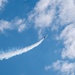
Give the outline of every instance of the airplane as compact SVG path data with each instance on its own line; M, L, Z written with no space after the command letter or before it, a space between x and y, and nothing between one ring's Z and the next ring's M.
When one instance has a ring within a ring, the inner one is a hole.
M45 37L44 35L44 39L48 36L47 34Z

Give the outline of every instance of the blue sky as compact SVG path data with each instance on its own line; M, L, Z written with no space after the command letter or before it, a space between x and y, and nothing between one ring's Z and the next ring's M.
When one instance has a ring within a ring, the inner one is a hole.
M0 0L0 75L75 75L75 1L73 0L34 0ZM45 36L48 35L45 39L43 37Z

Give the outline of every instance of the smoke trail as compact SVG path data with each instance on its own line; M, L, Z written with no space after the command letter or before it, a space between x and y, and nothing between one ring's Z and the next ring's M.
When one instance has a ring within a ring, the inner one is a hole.
M16 49L15 51L11 51L3 53L0 54L0 60L7 59L8 59L14 56L19 55L23 53L27 52L41 44L43 42L44 38L43 39L36 43L30 46L20 49Z

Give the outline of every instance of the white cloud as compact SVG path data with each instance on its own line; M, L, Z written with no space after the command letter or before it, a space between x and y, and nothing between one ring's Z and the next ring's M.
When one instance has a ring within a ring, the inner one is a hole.
M67 61L70 59L73 59L71 60L75 61L74 58L75 60L75 25L73 24L71 24L67 26L62 30L64 31L61 31L59 38L58 36L59 40L62 40L64 45L64 47L61 51L62 54L61 55L63 59L59 60L58 61L53 63L54 64L50 66L46 66L49 68L46 68L48 70L49 69L53 69L51 68L48 67L54 67L53 68L54 70L60 72L58 73L62 73L58 75L75 75L75 62L69 62ZM64 61L63 61L65 58L66 59L66 60ZM67 58L68 58L67 60L66 58Z
M54 14L55 13L54 6L51 6L52 3L51 0L41 0L36 4L36 6L34 7L34 10L32 11L31 15L29 15L29 20L33 21L35 29L38 29L39 31L38 33L40 33L40 37L42 35L42 30L44 32L44 31L46 28L49 28L51 25L50 24L51 24ZM50 6L51 6L51 7ZM51 9L50 9L51 8ZM40 32L41 31L41 32Z
M39 13L46 10L50 4L51 0L45 0L47 1L43 0L40 0L36 5L34 9L36 12L37 13ZM40 5L41 5L41 6L40 7Z
M62 25L67 23L74 22L75 20L75 5L74 0L65 0L67 1L63 0L62 0L59 7L59 18L61 19L61 23Z
M26 26L25 19L16 18L15 21L14 19L12 23L17 27L19 33L20 32L21 32L25 30L26 28Z
M45 66L45 70L48 70L52 68L51 66Z
M58 61L54 63L53 63L52 67L57 71L60 73L62 74L60 75L75 75L75 63L70 63L66 61Z
M75 63L73 62L71 63L67 61L62 61L58 60L51 65L45 67L45 70L49 70L52 69L58 72L56 73L59 75L75 75Z
M61 61L55 62L56 67L54 66L56 69L56 70L60 71L62 75L75 75L74 70L75 72L75 63L70 62L72 63L70 63L62 60L66 59L64 58L69 58L65 60L74 59L75 59L75 4L74 0L47 0L47 2L44 0L40 0L36 5L30 17L34 22L35 26L35 28L39 29L39 33L38 31L39 37L45 30L46 29L47 29L51 27L58 30L60 36L58 38L63 41L64 47L65 48L61 49L61 57L62 55L61 60L63 61ZM47 69L45 70L52 68L49 66L44 68ZM61 31L59 30L64 29ZM65 29L62 28L65 27Z
M61 24L62 26L67 24L72 23L73 23L75 19L74 15L75 17L75 5L74 0L65 0L67 1L63 0L45 0L47 1L43 0L39 0L31 13L31 15L29 15L29 20L33 21L34 25L35 23L35 28L40 29L38 30L42 29L41 30L43 29L43 32L46 31L44 29L49 29L50 26L51 28L51 26L56 29L57 29L59 25L61 28ZM52 22L56 25L52 26L53 25Z
M25 19L16 18L16 19L9 21L11 22L4 20L0 20L0 32L4 32L6 30L14 30L15 29L19 31L17 32L21 32L25 30L26 28Z
M64 30L62 31L60 35L60 39L63 40L65 48L63 49L62 54L62 58L66 58L66 57L70 59L74 59L75 57L75 25L73 24L66 26Z
M4 32L4 30L8 29L12 29L12 27L10 27L10 25L11 23L7 21L3 20L0 20L0 32Z
M8 59L14 56L19 55L23 53L27 52L41 44L43 42L44 38L43 39L36 43L30 46L22 48L23 49L15 49L8 52L4 52L0 53L0 60L7 59Z
M9 0L0 0L0 11L8 1Z

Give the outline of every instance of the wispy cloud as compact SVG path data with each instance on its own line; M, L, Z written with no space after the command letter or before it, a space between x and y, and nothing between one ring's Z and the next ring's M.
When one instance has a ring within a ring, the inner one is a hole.
M9 22L4 20L0 20L0 32L4 32L4 30L8 29L12 29L11 25L10 27L11 23Z
M45 0L47 1L43 0L39 0L39 2L37 2L37 3L29 16L29 20L31 20L34 24L34 28L38 30L38 33L40 37L43 33L43 31L44 33L46 29L47 30L51 29L50 26L51 28L52 26L52 30L56 30L57 29L58 31L61 26L65 26L69 24L69 23L73 23L75 20L75 16L74 18L75 14L75 4L74 0L65 0L67 1L63 0Z
M17 18L13 19L15 20L8 21L4 20L0 20L0 32L4 32L6 30L15 30L13 29L18 30L18 32L21 32L25 30L26 28L26 26L25 19Z
M75 17L75 4L74 0L65 0L67 1L64 0L62 1L61 2L59 8L59 17L61 20L61 25L66 25L64 24L72 22L73 23L75 19L74 15Z
M0 60L7 59L8 59L14 56L19 55L23 53L27 52L41 44L43 42L44 38L43 39L36 43L32 45L21 49L17 49L12 51L6 52L2 52L0 55Z
M52 69L53 71L53 69L58 72L58 75L75 75L75 62L71 62L73 63L66 61L58 60L51 65L45 67L45 70L49 70Z
M0 0L0 11L8 1L9 0Z
M40 0L36 5L29 16L29 20L32 21L33 21L34 25L34 28L38 30L38 33L40 37L43 33L41 32L44 32L45 29L50 27L51 26L50 23L51 23L55 12L54 8L55 7L50 5L52 4L51 0L45 0L47 1L43 0ZM54 9L49 9L52 7ZM50 6L51 6L51 7L50 8Z
M68 63L70 62L65 62L68 61L70 60L68 59L73 59L71 60L75 59L75 1L73 0L65 0L67 1L63 0L51 0L53 1L49 0L51 2L47 5L49 5L47 9L42 12L48 11L52 13L49 14L50 17L52 17L52 19L50 19L50 23L48 24L47 25L48 21L47 23L45 22L41 23L42 22L40 19L41 28L40 26L41 30L43 28L45 27L46 29L48 25L48 28L51 26L52 28L53 30L53 28L58 30L60 32L58 38L59 41L62 40L64 45L63 49L61 49L61 62L59 59L59 62L54 62L57 63L58 63L56 68L63 74L61 75L74 75L75 74L74 70L75 71L74 67L75 68L74 64L75 66L75 63L72 62ZM45 68L45 69L49 69L52 67L48 66L46 67ZM35 14L35 19L36 21L36 17L37 17ZM67 60L65 61L64 61L65 58ZM40 2L42 1L44 0L40 0ZM39 20L39 18L37 19ZM34 24L36 25L36 23ZM38 26L37 27L39 26L37 23ZM41 4L40 5L41 7ZM52 11L54 12L51 12ZM44 16L45 18L45 15ZM50 16L51 15L53 16ZM44 27L43 26L44 24Z
M58 74L65 75L75 75L75 63L70 63L67 61L60 61L58 60L57 62L53 63L52 67L60 73Z
M59 75L75 75L75 25L73 24L69 24L71 25L66 26L64 30L60 33L59 39L63 41L64 46L62 50L61 48L61 56L60 56L61 58L62 59L55 62L51 65L45 67L45 70L48 70L53 69L58 72ZM69 59L72 60L74 61L72 62L70 61L69 63ZM66 60L66 58L67 58L67 59ZM65 60L64 61L64 59L65 59Z
M25 18L21 19L22 18L17 18L13 20L10 22L14 25L14 29L17 29L19 33L20 32L21 32L25 30L27 26L26 27L26 22Z
M66 58L66 57L70 59L75 59L75 25L73 24L66 26L65 28L61 33L59 39L63 40L63 43L65 47L63 49L62 54L62 58Z

